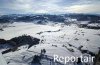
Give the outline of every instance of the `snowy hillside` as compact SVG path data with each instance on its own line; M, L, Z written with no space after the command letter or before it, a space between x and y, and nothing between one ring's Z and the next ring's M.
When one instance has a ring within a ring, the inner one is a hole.
M7 65L7 64L1 53L0 54L0 64L3 65Z
M20 35L26 34L36 38L40 39L40 40L39 44L35 45L34 45L28 49L28 45L24 45L17 48L20 49L13 52L11 52L4 54L3 55L8 65L30 65L30 64L32 60L34 55L39 54L41 53L41 49L45 49L46 51L45 56L46 56L50 57L49 59L53 59L52 58L54 55L55 54L61 56L70 56L68 57L73 56L78 57L82 55L83 54L90 54L88 55L92 56L98 53L100 46L100 30L91 29L81 28L80 28L75 24L69 25L71 26L61 23L56 23L58 24L50 23L45 25L30 23L19 22L21 23L16 22L14 23L7 25L11 27L7 27L3 29L5 31L0 31L0 38L2 39L9 40L15 37L22 36ZM47 57L46 58L46 59L42 59L41 63L43 64L41 65L55 65L57 64L49 64L51 63L47 60ZM61 63L59 64L56 65L63 65L65 63L63 62L55 62L57 63ZM68 62L67 65L75 65L74 63ZM5 49L0 49L0 52L3 52L1 51ZM90 65L92 65L94 64L90 62Z

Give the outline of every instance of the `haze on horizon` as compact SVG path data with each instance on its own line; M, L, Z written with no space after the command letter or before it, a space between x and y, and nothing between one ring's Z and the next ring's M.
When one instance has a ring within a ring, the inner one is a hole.
M62 13L83 13L96 14L100 14L100 0L0 0L0 14L31 14L29 13L33 14L42 13L48 13L50 14L59 13L57 14Z

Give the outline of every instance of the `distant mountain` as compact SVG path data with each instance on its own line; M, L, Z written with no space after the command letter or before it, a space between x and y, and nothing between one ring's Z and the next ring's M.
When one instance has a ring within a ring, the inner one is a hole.
M39 21L48 21L59 22L63 22L69 18L72 19L77 19L77 21L90 21L90 23L92 23L97 22L95 23L100 23L100 16L98 15L82 14L63 14L57 15L43 14L38 15L32 14L12 14L8 15L2 15L0 18L0 23L14 22L31 22L38 21L39 24L39 22L42 23Z

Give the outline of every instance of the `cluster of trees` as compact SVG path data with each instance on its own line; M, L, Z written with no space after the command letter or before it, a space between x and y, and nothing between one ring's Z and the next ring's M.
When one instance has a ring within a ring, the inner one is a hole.
M47 52L46 51L45 49L41 49L41 51L40 55L34 55L33 59L31 63L34 64L40 64L41 65L41 59L45 56L43 55Z
M33 36L27 35L21 35L23 36L16 37L9 40L10 41L16 42L15 43L15 45L19 45L19 46L27 44L30 45L34 45L39 44L40 39L32 37Z
M96 25L92 26L90 26L87 24L79 24L78 27L83 28L94 29L100 29L100 26Z
M37 55L34 55L33 59L31 63L32 63L36 64L34 63L41 64L40 61L41 61L41 57Z
M11 48L10 48L3 52L4 53L8 53L8 52L17 50L18 47L23 45L27 45L25 44L29 45L28 48L28 49L32 46L38 44L39 44L40 39L32 37L33 36L27 35L21 35L23 36L16 37L9 40L0 39L0 44L8 44L8 45L13 47Z

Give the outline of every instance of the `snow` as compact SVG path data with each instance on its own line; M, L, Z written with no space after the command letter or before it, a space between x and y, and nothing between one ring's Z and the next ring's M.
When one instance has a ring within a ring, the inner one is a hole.
M0 54L0 65L7 65L7 64L1 53Z
M43 25L38 25L31 23L25 23L21 22L23 23L16 23L10 24L16 27L5 28L4 30L6 30L1 32L0 33L0 38L2 38L8 40L14 37L19 36L25 34L32 35L33 36L37 35L35 34L42 31L47 31L51 30L52 31L57 30L60 28L58 27L54 27L46 25L45 26Z
M95 27L100 27L100 24L96 23L92 24L94 23L90 24L88 24L88 26Z
M88 24L90 22L88 21L79 21L81 25L82 24Z
M31 23L22 23L24 22L19 23L15 22L17 23L10 24L10 26L14 26L16 27L12 27L4 28L4 31L0 32L0 38L2 38L8 40L14 37L17 37L24 34L30 35L34 37L36 37L44 41L40 41L40 44L33 46L29 49L27 51L27 46L28 45L19 47L20 50L14 52L10 52L6 54L4 54L4 58L5 58L7 62L11 62L7 65L30 65L28 64L32 61L32 57L36 54L40 53L41 51L41 49L46 49L46 55L53 57L54 53L55 54L62 56L78 56L78 57L83 54L77 49L77 48L82 45L83 47L82 49L88 50L92 52L97 53L99 49L97 48L100 47L100 36L99 36L95 34L100 34L100 30L88 29L83 28L79 28L74 24L70 26L65 25L60 23L56 24L50 24L50 23L47 25L42 25ZM68 49L74 49L74 52L69 51ZM70 44L74 46L74 47L69 46L68 44ZM38 34L36 33L40 33L38 32L44 32L40 34ZM77 38L79 40L74 40ZM23 61L23 59L24 55L25 57ZM89 41L86 40L89 39ZM51 32L48 32L49 31Z

